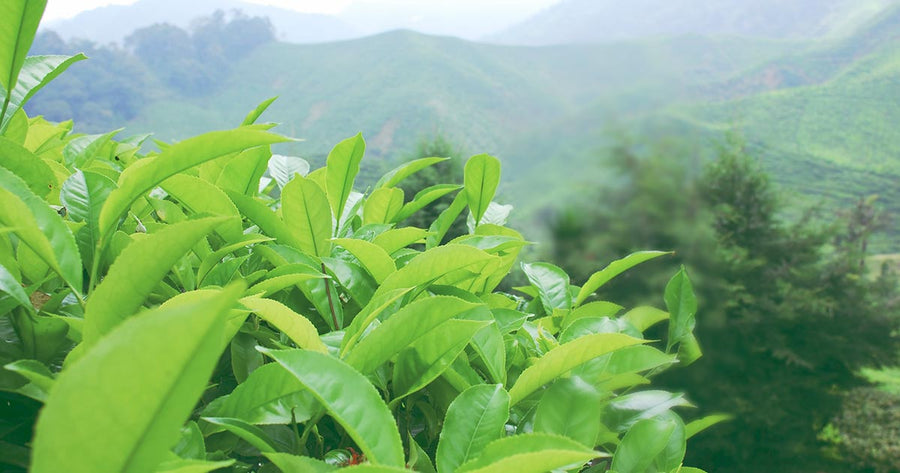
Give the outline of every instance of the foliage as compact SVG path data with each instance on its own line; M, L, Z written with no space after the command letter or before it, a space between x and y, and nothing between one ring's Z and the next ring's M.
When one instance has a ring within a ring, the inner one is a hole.
M791 468L797 471L820 467L821 456L815 434L837 411L844 392L860 383L855 374L862 366L890 364L897 357L892 333L897 324L896 287L887 280L871 281L861 262L865 257L866 242L878 225L873 199L863 199L836 224L815 224L810 213L793 223L785 221L785 206L766 174L738 141L721 148L720 156L698 176L690 177L673 169L671 155L625 153L612 161L612 169L621 175L622 187L596 197L595 209L572 209L581 219L566 218L555 228L561 242L554 256L564 267L583 268L584 253L569 252L567 248L590 248L589 254L608 255L650 245L675 250L680 262L690 267L700 290L701 309L696 330L709 356L683 375L664 376L663 384L692 392L692 399L707 408L735 414L735 420L717 429L717 435L701 437L688 455L692 463L735 471ZM608 295L631 303L642 300L654 275L641 274L639 279L623 279L609 286ZM575 282L587 280L584 272L572 271ZM630 218L618 221L612 215L623 211Z
M900 399L897 394L873 388L857 388L848 393L839 414L826 426L826 431L832 432L828 439L835 444L835 450L855 467L863 471L871 471L875 473L886 473L900 469L900 433L897 428L900 423L898 416Z
M686 425L674 409L689 406L682 394L638 388L677 362L692 362L698 353L692 332L697 304L686 272L682 268L669 282L665 294L666 311L643 306L621 314L622 307L592 298L606 280L649 258L638 254L602 271L584 289L570 284L567 274L549 263L522 264L530 283L516 296L494 290L514 265L525 242L520 233L496 223L492 202L500 177L500 161L486 154L469 158L461 186L449 185L438 193L463 195L424 229L399 225L433 198L392 199L399 182L435 161L415 161L386 175L368 195L352 190L366 149L361 134L337 143L322 168L310 171L295 158L273 157L270 146L288 140L256 122L272 99L253 110L239 127L171 143L158 142L160 152L142 153L143 139L77 135L67 124L55 124L17 112L0 137L0 318L3 329L1 382L4 410L0 460L15 471L51 472L248 471L408 471L456 472L582 470L628 473L698 471L681 467L687 438L719 418L707 418ZM469 208L472 231L442 244L454 219ZM668 319L669 335L664 345L644 337L645 330ZM21 8L19 24L37 24L43 9ZM0 65L14 71L24 62L13 60ZM275 179L259 190L266 170Z

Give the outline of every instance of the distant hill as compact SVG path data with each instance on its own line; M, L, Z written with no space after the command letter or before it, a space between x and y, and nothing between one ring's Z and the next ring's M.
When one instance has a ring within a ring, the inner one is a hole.
M217 10L239 10L248 15L269 17L276 31L276 36L282 41L300 43L311 43L332 41L361 36L357 30L334 16L315 14L304 14L289 10L237 0L140 0L130 5L110 5L83 12L70 19L62 20L43 25L43 29L53 30L65 39L78 38L90 40L100 44L119 43L134 30L158 23L167 23L184 28L188 27L193 19L211 14Z
M717 128L727 124L739 127L751 142L765 143L771 155L801 156L857 169L900 174L900 132L896 128L900 115L900 5L881 13L853 36L819 44L763 64L736 78L711 89L731 98L710 102L700 102L684 108L684 115L702 126Z
M435 37L407 31L396 31L358 40L316 45L271 44L259 48L234 66L234 72L219 90L204 97L173 96L152 102L128 126L129 132L155 132L165 139L180 139L211 128L232 126L259 101L276 94L280 97L265 118L285 124L283 131L308 140L296 145L296 152L306 156L322 155L344 135L362 131L369 142L369 153L389 159L396 158L398 152L411 148L419 138L440 133L469 150L495 153L512 162L536 162L537 156L505 155L512 143L595 104L605 109L583 125L590 128L643 111L649 111L684 97L683 92L700 83L716 83L744 71L748 64L757 64L779 55L778 45L761 46L745 40L717 41L697 37L668 41L652 41L622 44L529 48L488 45L445 37Z
M625 2L614 0L565 0L510 28L486 39L507 44L528 44L535 45L601 42L659 36L675 36L687 34L714 35L732 35L762 38L808 38L848 32L896 0L632 0Z
M674 135L691 147L692 167L711 155L728 130L738 131L778 180L804 199L828 205L850 203L856 196L879 192L890 209L900 215L900 128L900 55L900 5L869 18L856 32L820 40L685 36L596 44L575 44L533 47L496 45L397 31L360 39L321 44L265 43L230 65L216 85L203 94L185 94L150 80L143 100L127 120L126 134L153 132L162 140L176 140L209 130L234 127L255 104L274 95L280 97L262 119L281 123L280 132L307 140L286 145L278 151L321 161L334 143L361 130L367 139L369 163L381 161L386 165L404 157L420 139L440 135L467 151L493 153L505 161L503 196L509 196L535 215L549 202L563 200L608 178L597 164L599 156L622 135L645 141ZM63 108L58 101L42 103L38 95L29 114L49 113ZM100 132L122 124L118 120L79 131ZM66 74L55 87L65 86Z

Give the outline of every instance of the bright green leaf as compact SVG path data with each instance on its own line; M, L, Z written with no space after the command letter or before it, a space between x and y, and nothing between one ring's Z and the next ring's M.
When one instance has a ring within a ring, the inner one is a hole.
M82 290L82 263L74 236L58 214L43 200L32 192L21 178L0 166L0 203L0 224L14 228L22 243L29 248L48 266L58 273L74 292L80 294Z
M191 220L172 225L138 240L126 247L113 263L106 276L90 295L85 308L84 341L89 347L124 320L132 316L141 307L145 300L181 257L224 220L220 216L195 220Z
M372 276L378 284L382 283L391 273L397 270L393 259L390 256L383 248L379 246L364 240L356 239L343 238L341 239L335 239L333 242L343 247L359 260L362 265Z
M347 199L352 191L355 178L359 171L359 166L365 152L366 145L361 134L357 134L356 136L346 139L337 144L328 155L326 163L326 190L333 214L338 220L342 216Z
M327 347L320 339L317 330L308 319L281 303L270 299L252 298L245 298L241 300L242 304L265 320L270 323L287 336L300 348L327 353Z
M36 473L94 473L99 471L134 472L152 472L165 457L168 450L178 439L180 430L204 390L225 345L224 322L244 288L237 286L218 291L209 291L197 296L171 300L168 305L133 318L121 324L60 374L38 419L34 443L32 471Z
M366 200L363 207L363 225L389 223L394 221L396 215L402 210L404 203L404 193L402 189L396 188L379 188L372 192Z
M163 181L160 186L169 194L191 212L195 214L206 214L228 218L216 230L226 242L233 242L242 238L243 230L240 213L225 193L219 188L199 178L183 174L177 174Z
M558 469L579 469L583 464L592 459L605 456L603 453L598 452L565 437L539 433L529 433L502 438L487 445L479 457L464 464L456 472L461 473L503 473L507 472L526 473L543 473Z
M486 445L503 436L506 422L509 416L509 396L502 385L478 385L470 387L454 399L447 410L443 427L441 431L435 460L438 472L443 473L455 472L460 465L479 456Z
M380 178L375 187L376 189L383 188L389 188L395 186L411 175L421 170L443 161L449 160L451 158L439 157L428 157L415 160L405 163L390 171Z
M0 87L7 91L11 91L17 82L18 77L32 43L47 2L43 0L6 0L0 4L0 18L4 19L0 24ZM4 102L3 112L8 108Z
M304 422L310 418L318 408L319 403L296 378L277 363L268 363L255 370L228 395L217 399L207 406L202 412L203 416L236 418L255 425L288 424L293 418L298 422Z
M501 168L499 159L485 154L470 157L465 166L464 174L465 192L467 196L468 204L477 226L492 200L500 180Z
M635 424L625 435L614 454L611 469L619 473L644 473L654 462L655 457L665 449L676 427L675 422L667 419L644 419Z
M108 242L120 219L135 200L173 175L202 163L228 154L242 151L246 149L286 141L286 138L266 132L248 128L240 128L233 130L211 132L182 141L167 148L154 158L145 158L128 167L120 176L117 189L111 193L101 211L99 220L102 237L101 241Z
M332 215L326 195L316 183L306 178L298 176L286 185L282 193L282 214L285 222L291 229L300 250L309 255L321 257L327 256L331 253L332 221Z
M45 197L56 187L57 181L53 172L47 164L33 153L24 147L0 135L0 165L20 177L28 186L31 191L41 197Z
M392 357L427 333L435 329L446 321L479 306L454 297L444 296L437 296L419 300L409 304L394 314L373 330L350 351L345 358L346 363L364 374L369 374Z
M665 301L670 317L667 345L667 350L671 349L675 344L687 340L692 333L695 325L695 316L697 308L697 301L693 291L692 285L683 266L678 273L670 280L665 289Z
M661 256L672 254L671 252L653 251L644 251L634 253L624 258L614 261L602 270L593 274L583 286L580 290L575 300L575 306L580 305L584 300L609 281L625 271L637 265Z
M426 206L450 193L459 190L461 186L449 184L438 184L427 188L417 193L411 201L402 207L400 211L392 218L392 223L401 222Z
M264 453L278 451L267 434L257 427L239 419L215 417L203 417L202 420L221 427L246 441L251 445Z
M554 309L570 309L572 305L571 295L569 291L569 276L561 269L549 263L536 263L530 264L522 263L522 268L531 283L538 291L541 302L547 315L551 315Z
M277 351L260 348L261 351L271 357L296 377L322 404L334 420L343 427L369 461L378 464L401 467L405 465L402 443L393 417L377 391L365 377L350 366L337 359L321 353L299 350L287 350ZM346 394L353 393L352 397Z
M530 366L524 370L510 390L511 403L514 405L545 384L587 361L607 353L629 346L645 343L645 341L620 334L595 334L581 337L575 340L552 349Z
M559 379L552 383L544 393L537 407L534 420L534 431L560 435L568 437L586 446L594 446L600 431L600 418L604 393L578 376Z
M433 330L425 334L409 346L400 351L393 367L393 377L394 401L395 401L421 389L440 375L463 351L476 332L490 324L490 322L465 320L448 320Z

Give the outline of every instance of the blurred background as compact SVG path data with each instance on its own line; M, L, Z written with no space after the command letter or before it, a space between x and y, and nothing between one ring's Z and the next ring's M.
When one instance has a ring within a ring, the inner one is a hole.
M686 392L701 412L724 412L736 417L692 439L686 463L714 472L900 472L900 373L896 335L900 313L897 271L900 249L900 3L895 0L301 0L115 0L51 0L31 54L87 53L91 60L76 64L30 102L27 112L55 121L75 119L75 132L100 135L124 126L118 137L151 133L157 140L170 141L236 125L259 101L280 96L263 118L280 123L279 132L305 140L275 150L321 164L335 142L361 131L369 144L362 177L371 179L403 161L429 155L457 158L407 184L407 196L437 181L462 180L462 161L471 154L490 153L502 159L504 174L499 201L516 205L510 223L536 242L528 258L554 261L580 283L607 263L637 249L675 250L676 256L637 268L605 289L604 297L625 305L662 304L662 288L680 264L688 267L700 300L697 332L705 357L664 383Z

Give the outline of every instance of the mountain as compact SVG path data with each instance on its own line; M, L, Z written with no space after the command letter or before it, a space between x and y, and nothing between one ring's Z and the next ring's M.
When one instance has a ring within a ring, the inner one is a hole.
M221 88L205 96L188 97L175 95L151 103L128 126L128 132L155 132L164 139L178 139L213 128L230 127L258 102L273 95L280 96L265 117L284 124L283 132L308 140L296 145L296 152L305 156L320 156L345 135L362 131L369 142L368 153L389 159L412 147L420 137L441 134L469 150L494 153L521 164L537 162L535 156L505 156L505 150L516 141L594 104L605 109L585 123L590 128L602 127L602 123L657 108L681 98L691 86L721 81L743 71L747 64L755 64L779 55L780 49L741 40L710 40L698 37L606 45L560 46L541 48L499 46L403 31L397 31L357 40L315 45L275 43L261 47L233 66L234 71Z
M719 85L718 92L729 98L717 101L698 102L673 113L701 127L720 128L724 124L736 125L751 142L764 143L769 150L767 154L805 158L853 169L900 175L900 137L894 125L900 120L900 57L897 53L900 42L900 5L887 10L872 20L855 35L819 44L761 65L740 77Z
M270 19L279 39L286 42L309 43L333 41L361 36L357 30L334 16L317 14L306 14L275 7L236 0L140 0L130 5L110 5L83 12L70 19L51 22L41 28L52 30L65 39L77 38L90 40L100 44L118 43L135 30L158 23L167 23L186 28L196 18L209 15L218 10L230 11L239 10L250 16L264 16Z
M589 43L659 36L674 36L688 34L713 35L733 35L763 38L808 38L848 32L897 0L632 0L625 2L614 0L564 0L526 20L486 39L498 43L540 45L574 43Z
M728 131L737 131L775 177L799 198L829 206L851 203L857 196L878 193L890 211L900 213L900 131L894 125L900 121L900 58L900 5L873 16L852 34L834 35L825 40L712 37L695 35L594 44L571 44L535 47L488 44L398 30L361 39L319 44L265 43L232 62L213 86L199 95L177 91L152 80L139 89L146 92L126 123L126 134L153 132L162 140L178 140L204 131L234 127L258 102L278 94L279 98L262 119L280 123L280 132L307 140L282 146L278 151L320 161L338 140L361 131L368 142L369 163L382 161L386 167L407 155L420 139L441 136L471 153L489 152L504 160L504 195L535 217L550 202L560 202L607 179L598 158L623 135L641 143L674 135L690 149L688 153L673 150L673 157L689 156L694 167L713 154ZM29 114L51 114L64 108L59 100L42 102L39 94ZM122 124L116 120L78 131L101 132ZM77 64L53 86L62 88L81 64ZM164 64L133 75L159 75Z

